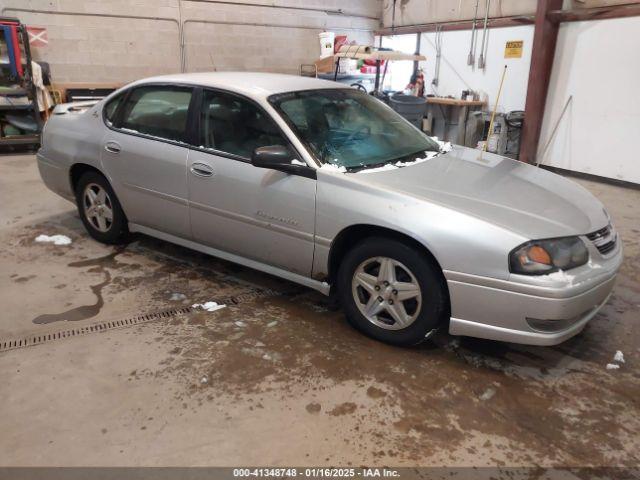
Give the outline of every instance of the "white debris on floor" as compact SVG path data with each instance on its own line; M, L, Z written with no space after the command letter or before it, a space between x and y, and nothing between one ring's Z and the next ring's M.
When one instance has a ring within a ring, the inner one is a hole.
M198 303L192 305L192 308L197 309L201 309L209 312L213 312L226 307L227 306L223 304L219 304L216 302L211 301L200 304L196 304Z
M268 322L267 327L269 327L270 328L276 326L278 322L277 321L273 321L269 323Z
M453 338L446 346L446 348L453 350L458 349L460 346L460 339L458 338Z
M41 243L52 243L55 245L69 245L73 242L68 236L58 234L49 236L44 234L42 234L35 238L35 241Z
M182 301L186 299L187 298L186 295L185 295L181 293L172 293L170 297L170 301Z
M617 350L614 356L612 363L608 363L606 366L607 371L608 370L616 370L620 368L621 367L620 363L625 363L624 355L622 351L618 350Z
M203 376L200 381L202 385L203 384L207 384L208 382L208 378L205 376Z
M493 388L488 388L485 392L480 395L480 400L486 401L491 399L496 393L496 390Z
M615 353L613 361L616 362L621 363L625 363L624 354L619 350Z
M233 323L235 324L235 325L239 327L243 327L247 324L241 321L237 321Z

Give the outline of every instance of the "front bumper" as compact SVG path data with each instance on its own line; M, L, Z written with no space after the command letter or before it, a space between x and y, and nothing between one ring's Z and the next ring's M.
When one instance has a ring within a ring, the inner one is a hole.
M576 276L568 276L565 284L550 286L522 283L512 279L505 281L452 272L445 272L449 289L452 311L449 333L454 334L517 343L546 346L558 344L579 333L607 301L613 289L618 269L622 261L622 249L619 245L610 257L595 267L586 265Z

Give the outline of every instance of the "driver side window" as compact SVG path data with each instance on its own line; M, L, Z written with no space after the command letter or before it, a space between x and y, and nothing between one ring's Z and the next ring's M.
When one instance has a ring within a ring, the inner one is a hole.
M205 148L210 148L249 159L256 147L277 145L288 146L289 142L284 138L274 121L264 112L252 103L240 97L220 92L204 90L200 122L200 145Z

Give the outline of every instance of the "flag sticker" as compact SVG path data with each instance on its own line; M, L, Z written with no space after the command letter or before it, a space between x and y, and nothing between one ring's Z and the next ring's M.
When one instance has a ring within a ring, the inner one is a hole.
M49 42L48 40L47 29L43 27L37 27L27 26L27 30L29 41L30 46L35 47L42 47L47 46Z

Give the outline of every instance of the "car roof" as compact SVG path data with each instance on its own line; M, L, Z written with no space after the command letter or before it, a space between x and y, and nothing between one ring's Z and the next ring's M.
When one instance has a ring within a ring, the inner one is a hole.
M189 84L223 89L243 94L248 96L265 98L273 94L295 91L334 88L347 88L346 85L335 82L308 77L273 73L251 72L203 72L201 73L187 73L157 76L144 79L134 82L135 85L153 83Z

